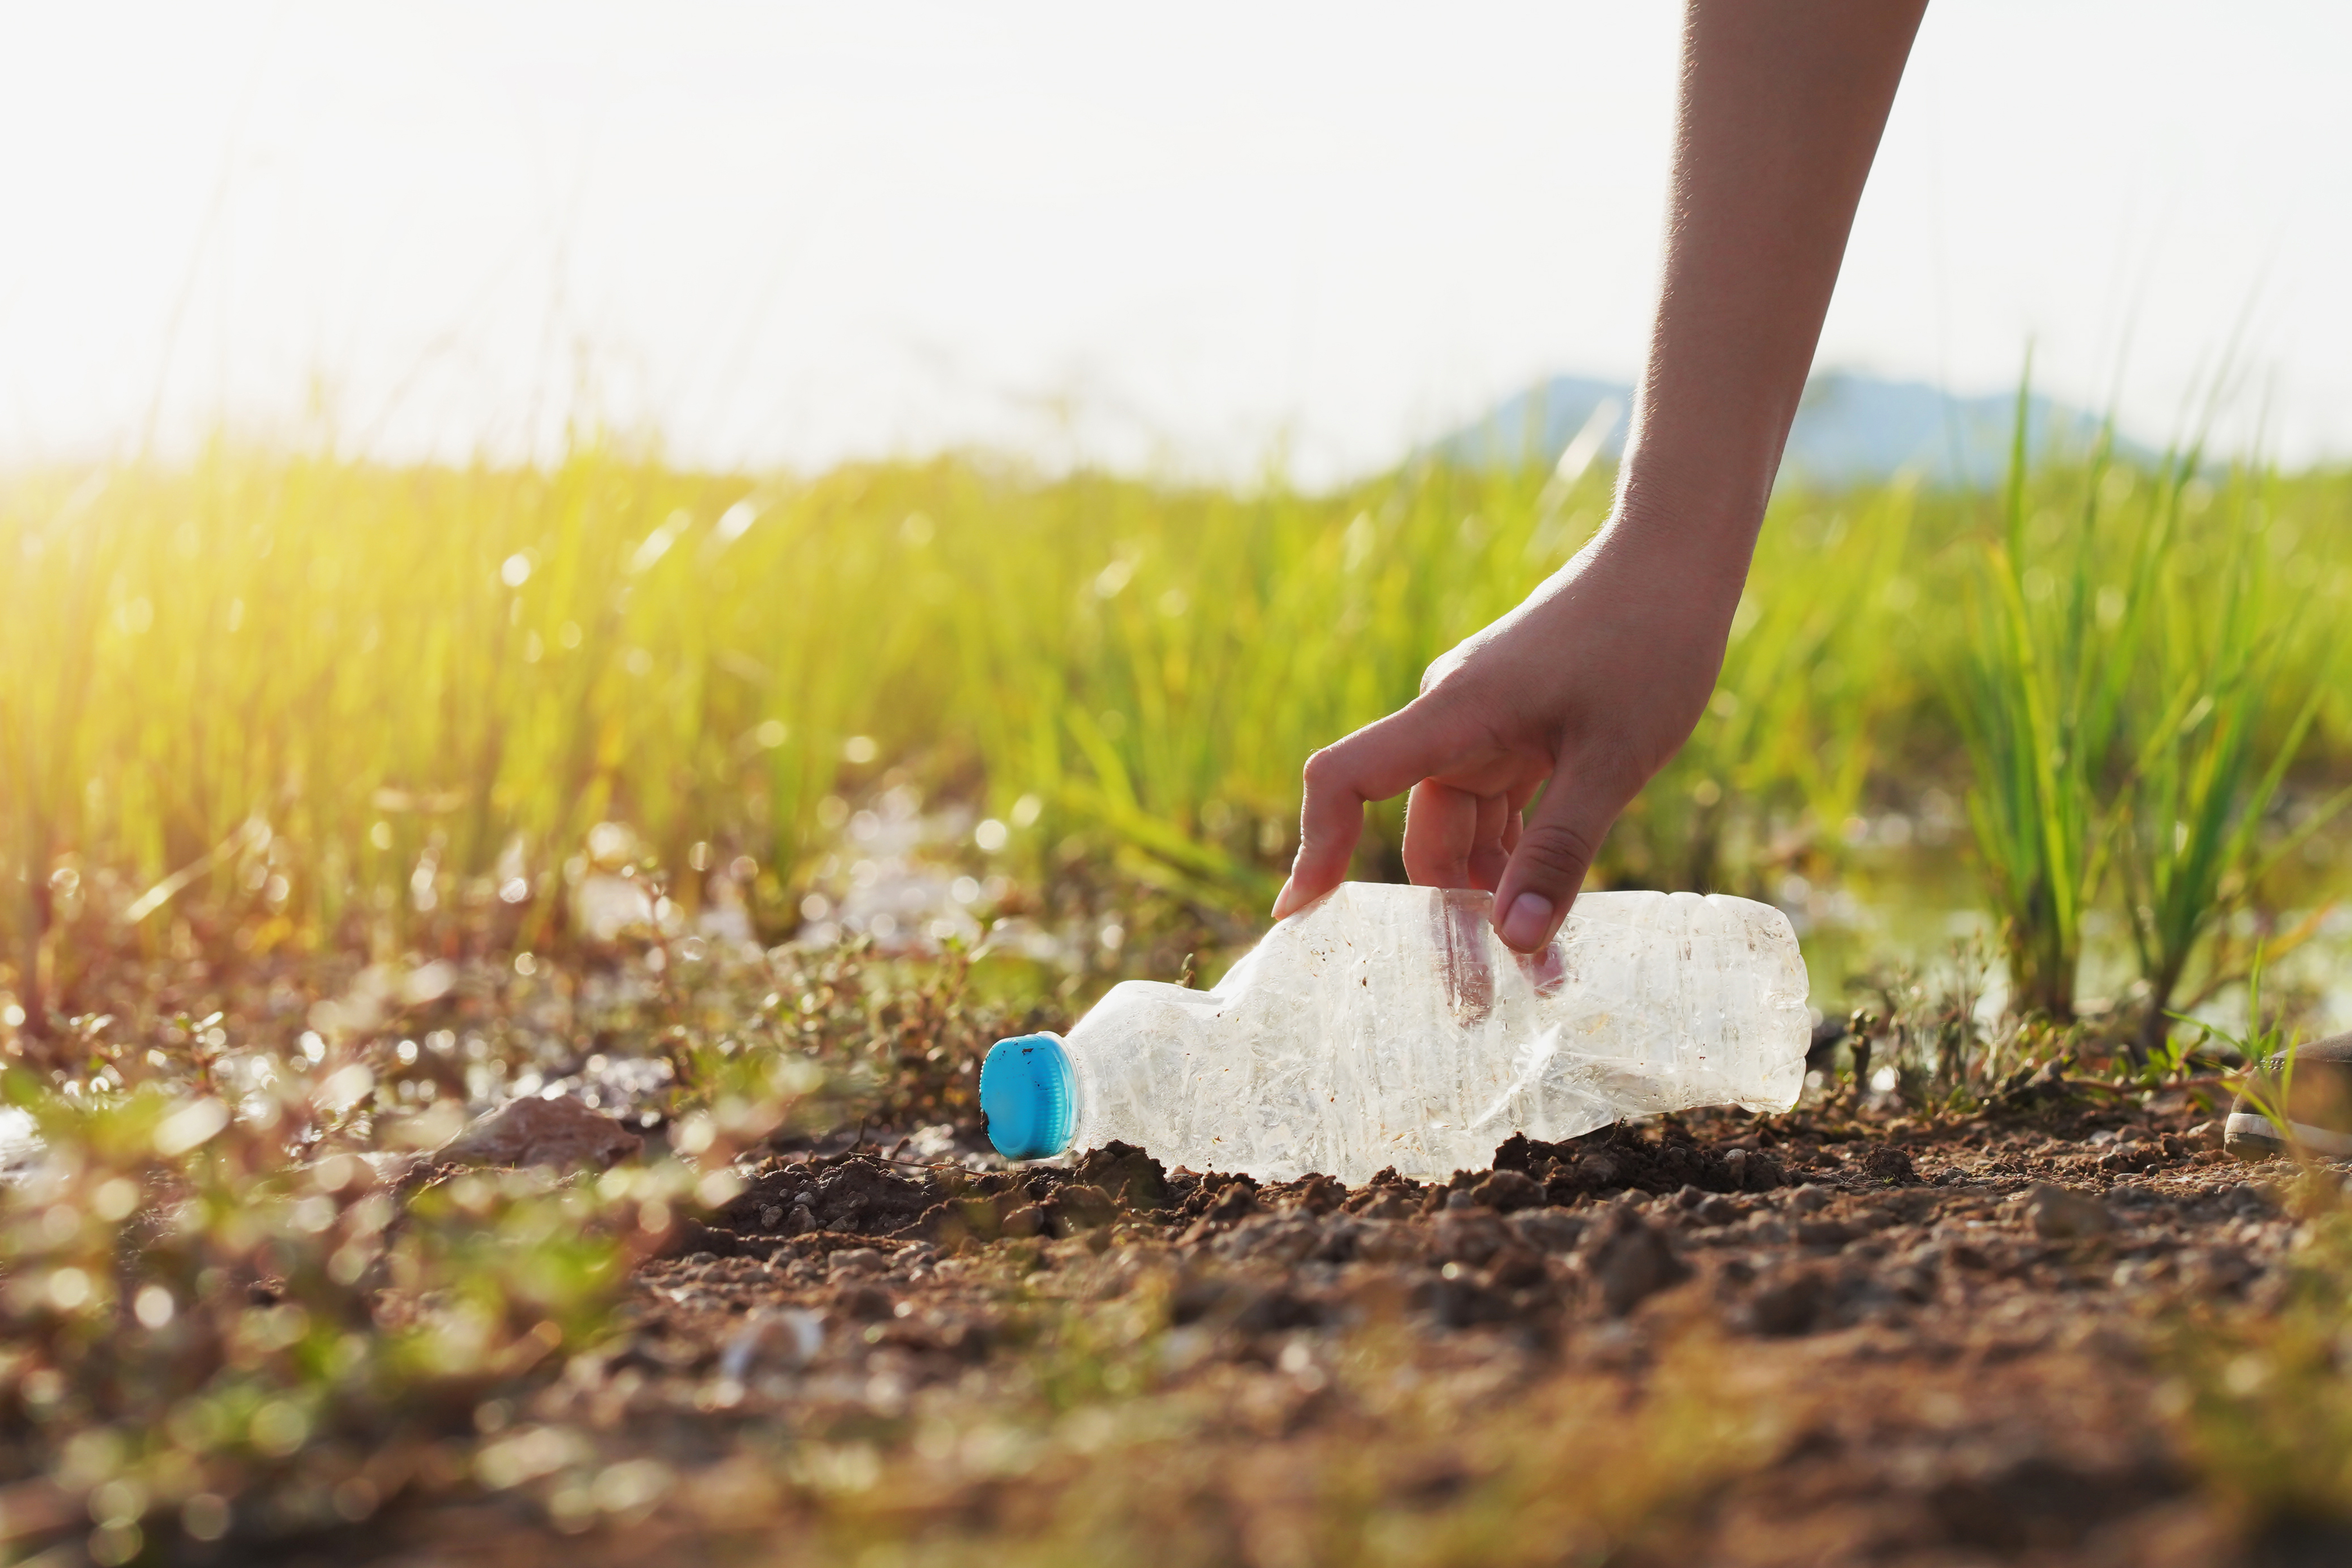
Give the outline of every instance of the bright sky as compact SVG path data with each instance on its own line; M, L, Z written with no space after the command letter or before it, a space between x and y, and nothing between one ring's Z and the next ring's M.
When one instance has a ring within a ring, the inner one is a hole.
M1390 4L88 4L9 6L0 45L0 460L181 446L216 422L393 455L547 450L574 416L661 437L683 459L798 466L975 442L1062 459L1246 472L1278 456L1308 479L1374 466L1518 384L1555 370L1630 377L1638 363L1656 253L1677 12L1663 0ZM1850 248L1821 360L1985 392L2011 384L2030 338L2047 386L2104 403L2126 336L2126 422L2160 439L2200 369L2240 333L2253 379L2239 405L2289 459L2352 453L2352 6L2097 0L1944 0L1931 9Z

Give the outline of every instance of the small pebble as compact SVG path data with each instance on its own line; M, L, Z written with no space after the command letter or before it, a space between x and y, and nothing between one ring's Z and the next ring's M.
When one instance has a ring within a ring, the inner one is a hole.
M2032 1188L2027 1196L2027 1217L2036 1234L2046 1239L2083 1239L2101 1236L2113 1228L2114 1219L2105 1204L2090 1194L2045 1184Z

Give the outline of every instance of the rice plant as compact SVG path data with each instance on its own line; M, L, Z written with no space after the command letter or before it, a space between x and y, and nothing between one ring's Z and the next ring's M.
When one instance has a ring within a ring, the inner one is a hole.
M2231 914L2246 905L2269 871L2352 802L2352 793L2337 793L2270 845L2260 839L2268 814L2336 679L2341 658L2331 647L2316 673L2296 668L2294 630L2311 613L2308 595L2289 595L2277 584L2265 483L2250 474L2235 486L2230 522L2212 541L2215 559L2205 573L2178 573L2163 585L2162 626L2150 657L2166 700L2149 722L2126 788L2120 826L2126 900L2147 997L2137 1045L2144 1054L2160 1046L2191 958ZM2199 1000L2237 975L2225 956L2216 954ZM2281 732L2267 736L2265 721L2276 712L2284 719Z
M2153 501L2127 521L2120 542L2102 533L2101 501L2113 444L2111 427L2099 436L2071 522L2053 517L2065 548L2046 566L2028 503L2028 388L2021 385L1998 535L1985 542L1969 634L1948 683L1948 701L1976 775L1968 805L2018 1006L2062 1021L2073 1018L2085 914L2100 891L2114 848L2113 781L2127 761L2131 699L2187 477L2196 471L2196 452L2168 461Z

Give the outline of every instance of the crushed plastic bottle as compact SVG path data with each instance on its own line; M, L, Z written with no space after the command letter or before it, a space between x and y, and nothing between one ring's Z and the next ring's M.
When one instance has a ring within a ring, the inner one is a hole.
M1791 927L1778 909L1733 897L1643 892L1583 894L1546 951L1520 956L1497 939L1488 893L1351 882L1278 924L1212 991L1137 981L1116 985L1064 1039L1046 1033L998 1041L984 1064L979 1093L992 1142L1010 1158L1040 1158L1118 1140L1144 1147L1166 1163L1284 1181L1316 1171L1358 1184L1386 1166L1420 1180L1482 1167L1513 1131L1556 1142L1631 1117L1715 1104L1786 1110L1801 1090L1809 1037L1806 973Z

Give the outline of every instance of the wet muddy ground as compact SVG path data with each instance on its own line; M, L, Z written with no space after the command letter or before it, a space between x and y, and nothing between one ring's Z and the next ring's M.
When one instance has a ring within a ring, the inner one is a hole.
M914 1160L904 1142L779 1153L709 1226L690 1224L635 1277L625 1332L527 1400L477 1414L483 1430L509 1432L520 1480L494 1503L383 1521L369 1554L403 1563L704 1561L1498 1561L2130 1564L2352 1560L2346 1542L2247 1541L2183 1454L2182 1394L2157 1354L2185 1301L2264 1305L2297 1232L2269 1167L2240 1165L2221 1152L2210 1097L2100 1098L1941 1125L1816 1113L1766 1119L1709 1114L1548 1145L1514 1138L1487 1169L1433 1185L1384 1176L1354 1190L1321 1176L1276 1185L1177 1170L1118 1145L1063 1167L984 1170L984 1158ZM575 1473L583 1442L610 1461L579 1496L533 1499L572 1536L526 1523L530 1466Z

